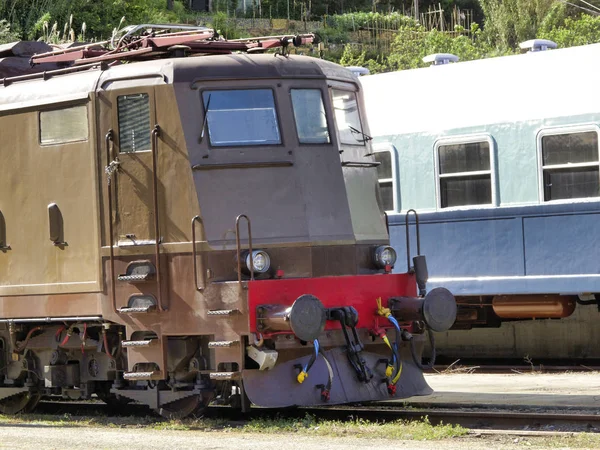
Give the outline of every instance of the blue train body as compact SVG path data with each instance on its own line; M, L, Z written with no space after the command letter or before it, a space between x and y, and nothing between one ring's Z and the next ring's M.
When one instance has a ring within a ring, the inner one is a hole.
M419 212L422 253L428 255L429 287L444 286L452 290L460 304L456 328L486 327L468 332L450 331L440 339L442 352L459 357L475 356L557 358L600 358L596 343L600 338L595 322L600 316L595 304L600 297L600 171L600 92L593 87L593 79L600 70L600 44L591 45L361 77L369 123L382 165L378 169L383 202L388 212L392 243L400 256L406 252L405 212L413 207ZM404 272L406 263L400 257L396 269ZM416 243L412 232L411 251L416 254Z

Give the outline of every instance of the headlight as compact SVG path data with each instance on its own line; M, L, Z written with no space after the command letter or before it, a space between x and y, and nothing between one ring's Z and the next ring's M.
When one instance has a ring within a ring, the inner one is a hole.
M270 259L269 255L265 252L261 250L255 250L251 252L253 253L248 253L245 259L245 264L248 271L251 272L251 262L252 262L254 273L264 273L268 271L270 267Z
M395 264L397 256L395 251L392 247L386 246L381 246L376 248L374 255L374 262L378 267L383 268L387 266L392 266Z

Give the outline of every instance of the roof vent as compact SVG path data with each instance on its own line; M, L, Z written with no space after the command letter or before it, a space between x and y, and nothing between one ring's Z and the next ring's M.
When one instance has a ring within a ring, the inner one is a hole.
M431 66L443 65L459 61L459 57L455 55L451 54L441 53L434 54L428 55L423 58L423 62L427 63L431 63Z
M557 44L552 41L544 39L532 39L519 44L519 47L524 50L529 50L529 52L533 52L544 51L557 48Z
M346 68L351 71L356 77L359 77L365 75L369 75L370 73L369 69L364 67L356 66L351 66Z

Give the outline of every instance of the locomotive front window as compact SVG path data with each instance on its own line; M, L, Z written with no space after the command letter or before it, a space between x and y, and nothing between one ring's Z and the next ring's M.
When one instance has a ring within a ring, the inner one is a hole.
M365 140L359 114L357 98L354 92L336 89L332 89L332 96L336 122L340 138L341 144L358 145L365 145Z
M326 114L320 89L291 89L291 95L293 108L297 131L299 142L305 144L326 144L330 143L330 138Z
M269 89L255 89L251 90L218 90L206 91L202 93L205 115L205 122L208 127L209 140L212 146L241 146L274 145L281 144L281 138L278 123L273 92Z
M441 208L493 204L492 161L489 140L479 142L460 142L437 145L438 169L438 178L439 182L438 189L439 197L438 204Z
M150 102L148 94L142 94L124 95L117 97L118 113L119 139L119 151L122 153L129 153L143 151L147 151L151 149L150 141L151 137L150 124Z
M594 197L600 196L600 189L598 131L583 131L567 133L542 135L540 139L543 189L543 197L544 201Z

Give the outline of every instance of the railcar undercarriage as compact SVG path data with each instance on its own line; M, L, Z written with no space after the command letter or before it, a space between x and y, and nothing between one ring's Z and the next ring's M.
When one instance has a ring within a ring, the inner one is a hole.
M42 396L51 398L90 399L94 394L109 405L118 406L133 402L145 404L164 417L177 418L199 413L213 401L247 410L249 403L269 407L302 406L372 401L431 393L422 375L421 354L423 345L422 326L439 331L450 328L456 313L453 296L439 287L423 299L404 297L389 299L385 308L380 301L372 303L370 317L361 324L372 322L371 328L358 328L359 314L354 307L325 308L320 300L311 295L301 295L291 306L269 310L265 305L258 307L255 322L262 331L239 337L239 341L214 341L212 336L174 336L166 338L166 379L158 379L163 372L157 363L138 363L128 372L127 353L139 347L149 347L158 345L157 336L150 333L126 341L126 327L91 318L72 319L54 323L5 322L0 325L0 375L0 414L10 414L33 411ZM231 353L232 349L244 359L215 365L216 353ZM404 315L402 327L393 315Z

